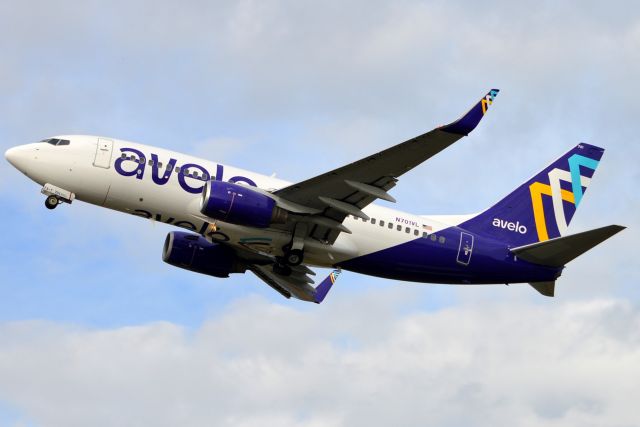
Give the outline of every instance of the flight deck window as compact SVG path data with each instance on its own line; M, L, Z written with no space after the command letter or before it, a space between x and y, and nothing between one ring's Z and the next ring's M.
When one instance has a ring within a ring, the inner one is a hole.
M69 140L61 139L60 139L56 145L59 146L66 145L70 145L70 141Z
M54 138L47 140L44 141L50 144L55 145L58 143L59 139L55 139Z

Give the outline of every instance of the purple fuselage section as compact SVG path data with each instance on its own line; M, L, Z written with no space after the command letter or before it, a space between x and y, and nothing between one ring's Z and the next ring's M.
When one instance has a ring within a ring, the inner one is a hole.
M519 259L511 253L505 243L455 227L451 227L437 233L438 238L434 241L429 236L418 238L409 242L340 263L340 267L347 270L380 277L406 281L451 284L470 284L519 283L553 281L560 276L562 268L550 267L534 264ZM469 246L469 235L473 236L473 243ZM440 237L444 237L444 243L440 243Z

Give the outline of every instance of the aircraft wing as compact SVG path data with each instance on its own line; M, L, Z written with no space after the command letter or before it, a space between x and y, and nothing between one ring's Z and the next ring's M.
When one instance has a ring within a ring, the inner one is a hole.
M321 214L316 214L307 219L311 226L308 235L318 240L333 243L341 231L349 232L341 223L348 214L368 220L367 215L360 210L377 199L396 201L386 192L394 187L399 177L468 134L477 126L498 93L499 89L492 89L462 117L454 122L443 126L387 149L347 165L323 174L273 192L281 198L297 204L320 210Z
M275 273L270 265L258 265L254 264L247 266L253 273L274 289L287 298L294 297L301 300L313 302L318 304L322 302L335 282L340 273L338 269L334 270L316 287L311 286L314 282L310 276L316 274L311 270L303 265L292 267L292 272L289 276L285 276Z

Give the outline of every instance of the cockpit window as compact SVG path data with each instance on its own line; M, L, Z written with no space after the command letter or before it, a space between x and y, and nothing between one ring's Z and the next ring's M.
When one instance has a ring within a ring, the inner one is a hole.
M40 141L41 142L50 143L48 144L55 145L59 145L57 146L64 145L70 145L70 141L65 139L48 138Z

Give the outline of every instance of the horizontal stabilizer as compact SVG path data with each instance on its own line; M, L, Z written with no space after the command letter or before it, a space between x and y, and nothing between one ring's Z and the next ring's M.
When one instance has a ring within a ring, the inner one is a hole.
M548 240L511 249L510 251L515 254L519 258L532 263L548 266L557 267L561 267L612 236L626 228L627 227L616 225L611 225L604 227L575 234ZM544 293L533 284L531 285L544 294Z
M554 296L555 285L555 281L549 281L545 282L536 282L528 283L541 294L545 296L552 297Z

